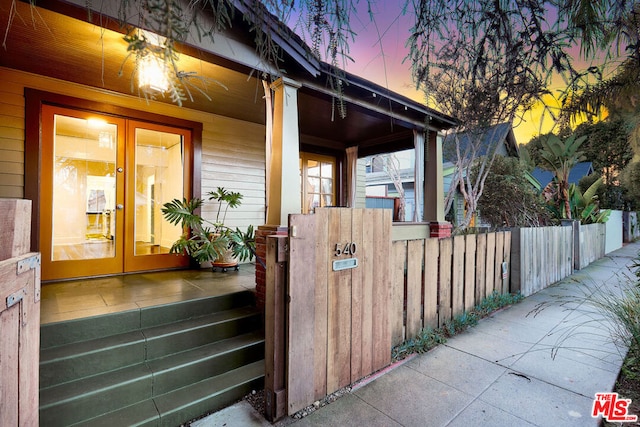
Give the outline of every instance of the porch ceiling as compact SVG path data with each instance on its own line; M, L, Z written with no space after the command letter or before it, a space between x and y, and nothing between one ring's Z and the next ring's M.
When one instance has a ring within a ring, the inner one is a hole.
M58 1L44 2L46 9L18 1L15 15L6 39L6 48L0 54L0 66L46 76L128 95L141 96L133 84L134 58L127 59L127 45L123 38L123 31L114 20L93 13L89 23L87 10ZM370 100L357 98L363 95L354 88L350 89L352 99L347 103L347 119L339 119L326 82L315 81L309 75L299 92L299 127L303 144L339 150L352 145L361 145L360 155L412 147L412 124L385 115L384 109L373 110L366 105ZM265 123L265 110L262 82L251 75L251 70L225 59L190 46L182 46L183 53L180 58L180 67L219 82L226 87L213 83L207 83L204 94L197 90L190 90L194 101L188 100L183 103L184 107L257 123ZM0 23L9 23L9 4L0 5ZM171 103L168 97L160 97L157 101ZM109 29L100 28L97 23Z

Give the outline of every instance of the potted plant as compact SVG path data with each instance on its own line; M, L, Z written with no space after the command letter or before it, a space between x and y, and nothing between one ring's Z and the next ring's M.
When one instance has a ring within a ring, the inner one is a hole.
M189 255L198 262L211 262L213 270L220 267L224 273L231 267L238 269L238 262L252 259L255 255L255 239L253 226L249 226L245 232L238 227L234 229L225 225L226 216L229 209L240 207L243 197L241 193L229 191L220 186L216 190L208 193L208 201L218 201L218 206L215 223L203 218L198 212L204 203L204 199L196 198L179 200L175 199L163 205L162 211L163 215L168 222L175 225L179 225L183 228L183 232L179 239L171 246L170 253Z

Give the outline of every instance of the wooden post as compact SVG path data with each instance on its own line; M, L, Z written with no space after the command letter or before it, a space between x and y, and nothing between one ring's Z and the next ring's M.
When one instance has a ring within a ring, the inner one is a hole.
M286 333L287 303L286 296L287 284L288 238L284 236L267 236L266 266L265 339L265 410L267 419L273 422L285 416L287 411L286 370Z
M0 233L3 237L3 243L0 247L0 426L37 426L39 422L39 375L40 311L40 255L36 253L28 253L30 244L31 200L0 199Z
M0 246L0 260L4 260L19 256L28 253L30 248L31 206L31 201L19 199L0 199L0 230L2 237L2 243Z

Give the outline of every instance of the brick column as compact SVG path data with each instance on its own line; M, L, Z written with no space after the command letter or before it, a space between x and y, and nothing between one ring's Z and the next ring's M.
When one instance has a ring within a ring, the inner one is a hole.
M256 254L264 262L266 259L266 242L267 236L274 235L288 235L288 227L284 226L278 226L264 225L258 227L255 234L256 250ZM264 310L266 294L266 271L260 263L256 262L255 274L256 292L256 305L260 310Z
M448 222L429 222L430 230L430 237L433 238L439 238L439 239L451 237L452 229L452 224Z

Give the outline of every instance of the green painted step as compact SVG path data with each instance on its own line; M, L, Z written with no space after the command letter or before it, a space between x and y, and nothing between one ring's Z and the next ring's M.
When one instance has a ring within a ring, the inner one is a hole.
M212 342L228 338L248 331L260 328L261 324L260 316L254 308L243 307L209 315L142 330L146 340L146 359L148 360L183 351L190 348L205 345Z
M91 418L103 413L112 411L152 397L153 383L152 373L144 363L91 377L84 378L45 389L40 391L40 425L45 426L65 426Z
M142 331L128 332L118 335L43 349L40 354L40 388L44 389L52 386L124 367L141 363L145 360L145 339Z
M161 416L161 425L173 427L212 411L218 410L240 399L252 391L264 388L264 359L242 367L160 396L154 399Z
M88 427L139 426L169 426L174 427L212 411L218 410L239 399L254 390L261 389L264 384L264 360L260 360L235 369L142 402L71 425Z
M249 330L258 329L260 319L255 309L247 307L234 309L142 330L54 347L41 350L40 373L41 388L70 381L138 363L207 344L237 335Z
M230 404L252 390L262 387L264 374L264 339L261 316L253 305L253 293L248 291L233 294L72 321L43 325L40 373L40 418L42 426L93 425L175 425ZM178 391L192 388L197 391L191 403L185 403L184 398ZM178 408L171 408L167 395L180 396ZM198 388L207 383L212 392L206 393ZM165 424L168 418L173 421L186 416L175 424ZM159 412L159 403L167 407ZM97 424L102 419L111 421Z
M254 294L250 291L244 291L224 295L179 302L127 311L84 318L61 322L55 322L41 325L41 350L53 347L115 335L198 317L220 311L224 311L245 306L254 306Z
M204 346L154 360L148 362L148 366L153 373L154 381L153 395L156 396L203 380L260 360L264 359L264 335L260 332L251 332Z
M121 409L99 416L99 417L73 424L73 426L94 427L117 427L121 426L142 427L153 427L160 426L160 415L152 398Z

